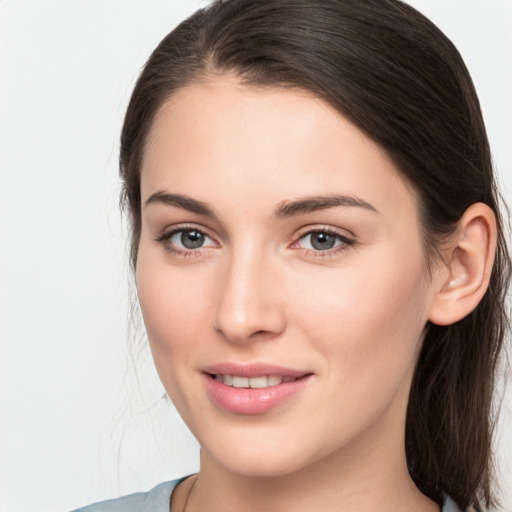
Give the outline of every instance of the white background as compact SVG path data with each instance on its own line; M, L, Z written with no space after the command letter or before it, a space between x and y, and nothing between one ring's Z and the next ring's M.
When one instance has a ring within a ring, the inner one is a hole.
M148 488L161 481L188 474L196 469L198 448L171 407L161 397L163 392L153 372L143 338L133 346L140 379L136 381L128 349L129 283L125 236L118 209L117 142L124 110L136 76L151 50L179 21L205 3L197 0L136 1L38 1L0 1L0 370L0 512L63 512L87 503ZM479 91L495 161L510 204L512 195L512 0L410 0L411 4L423 11L455 42L465 59ZM512 489L512 394L509 389L503 410L498 447L503 487ZM512 494L509 490L503 510L512 511Z

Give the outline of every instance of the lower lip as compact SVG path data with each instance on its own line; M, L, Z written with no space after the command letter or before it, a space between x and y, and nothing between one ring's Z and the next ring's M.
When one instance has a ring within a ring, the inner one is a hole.
M248 415L256 415L265 413L270 411L277 407L303 389L312 376L308 375L297 380L259 389L245 388L237 388L226 385L205 373L207 391L213 400L220 408L233 413Z

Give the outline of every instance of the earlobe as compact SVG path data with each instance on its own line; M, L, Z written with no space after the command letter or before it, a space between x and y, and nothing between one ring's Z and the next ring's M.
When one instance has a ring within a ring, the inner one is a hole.
M475 203L466 210L459 222L458 229L454 236L454 240L445 254L443 268L437 274L437 290L431 306L429 319L433 324L444 325L453 324L468 315L476 307L483 296L488 286L493 265L497 239L496 226L496 221L494 213L488 206L482 203Z

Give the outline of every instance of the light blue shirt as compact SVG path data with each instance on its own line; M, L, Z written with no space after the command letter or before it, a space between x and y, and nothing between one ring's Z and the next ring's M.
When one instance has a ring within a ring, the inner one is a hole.
M148 492L142 492L129 495L119 498L100 502L78 509L72 512L170 512L170 497L175 487L187 477L184 477L179 479L159 484ZM460 510L450 497L446 497L443 505L442 512L460 512Z

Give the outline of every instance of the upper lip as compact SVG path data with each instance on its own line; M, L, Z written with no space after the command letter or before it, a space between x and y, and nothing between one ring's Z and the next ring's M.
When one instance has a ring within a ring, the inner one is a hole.
M240 363L227 362L210 365L202 368L202 372L214 375L227 375L245 377L249 378L254 377L275 375L285 377L291 377L298 378L312 373L311 371L296 369L273 364L263 363Z

